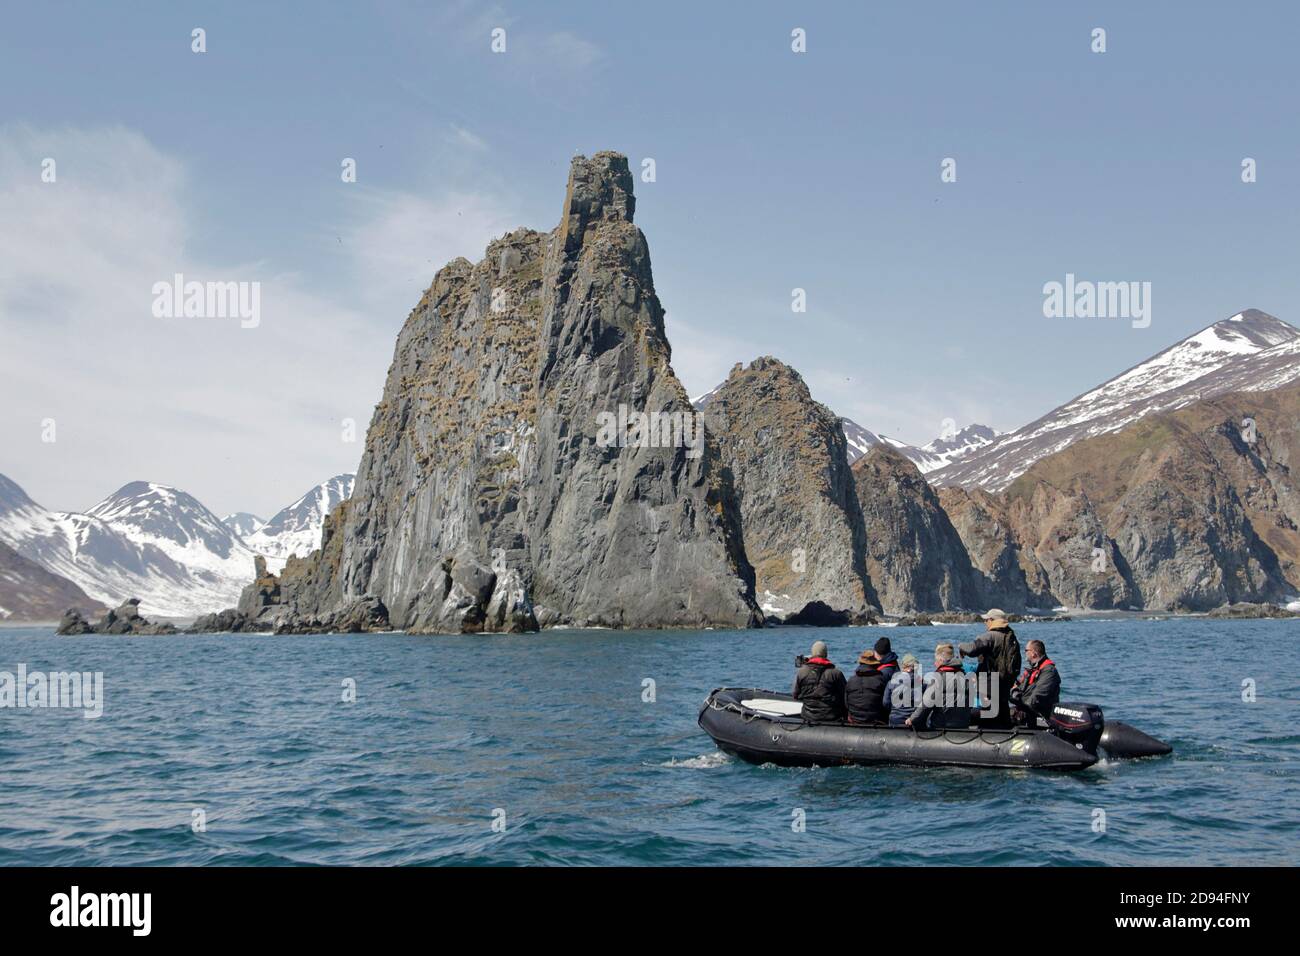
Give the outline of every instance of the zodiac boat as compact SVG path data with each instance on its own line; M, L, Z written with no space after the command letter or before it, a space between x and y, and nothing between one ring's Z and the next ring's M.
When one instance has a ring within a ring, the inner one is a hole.
M916 731L907 727L861 726L845 724L804 724L800 715L801 705L788 694L753 688L718 688L708 695L697 722L722 750L755 764L770 763L782 766L822 766L891 764L1082 770L1097 762L1100 752L1113 759L1169 755L1173 747L1126 724L1106 721L1100 706L1077 703L1058 703L1048 727L1005 729L980 728Z

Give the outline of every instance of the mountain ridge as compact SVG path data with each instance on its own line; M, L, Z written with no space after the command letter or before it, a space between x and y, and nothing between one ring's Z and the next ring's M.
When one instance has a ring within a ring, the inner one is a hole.
M1003 490L1037 461L1081 439L1115 431L1150 414L1174 409L1230 391L1253 391L1279 387L1300 378L1300 330L1261 310L1247 309L1205 327L1020 427L1000 436L986 446L932 473L932 484Z

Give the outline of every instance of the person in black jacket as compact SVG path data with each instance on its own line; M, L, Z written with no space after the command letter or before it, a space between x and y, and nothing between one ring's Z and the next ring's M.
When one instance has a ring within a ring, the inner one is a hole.
M873 651L867 650L860 655L855 673L847 680L845 697L849 723L857 725L884 725L888 718L888 703L885 699L885 691L889 678L882 668L882 663Z
M1032 723L1035 716L1047 721L1059 700L1060 692L1060 677L1054 663L1047 657L1044 642L1032 639L1026 646L1027 665L1012 691L1011 698L1015 706L1014 715L1017 723Z
M927 675L921 704L904 723L916 730L932 730L970 727L972 719L966 676L951 644L942 642L935 648L935 671Z
M983 726L1009 728L1012 724L1012 716L1009 701L1009 694L1021 667L1020 643L1001 609L992 609L982 616L987 631L972 642L960 644L958 649L962 657L974 657L978 659L977 673L996 675L996 708L989 717L982 721ZM989 708L991 702L984 702L984 709Z
M899 672L898 657L892 650L891 640L887 637L882 637L875 642L874 649L875 656L880 660L879 669L887 681L893 677Z
M792 694L796 700L802 702L802 716L804 721L809 724L842 722L846 717L845 694L846 680L841 671L829 660L827 644L820 640L813 643L809 658L799 658L799 666L795 676Z

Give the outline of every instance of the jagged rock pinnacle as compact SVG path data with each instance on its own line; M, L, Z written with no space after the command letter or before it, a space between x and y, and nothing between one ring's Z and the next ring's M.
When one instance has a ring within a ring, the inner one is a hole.
M590 157L575 156L571 163L560 230L563 247L567 249L580 244L588 225L596 222L619 220L633 223L635 208L635 198L633 194L633 180L626 156L612 151L601 151Z

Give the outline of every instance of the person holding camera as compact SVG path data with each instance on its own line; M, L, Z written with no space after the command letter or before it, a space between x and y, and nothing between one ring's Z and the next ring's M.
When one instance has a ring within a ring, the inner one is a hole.
M802 716L805 723L842 723L846 716L845 694L846 680L843 674L828 658L828 648L825 642L818 640L812 645L809 657L796 657L797 668L792 693L793 697L802 704Z

